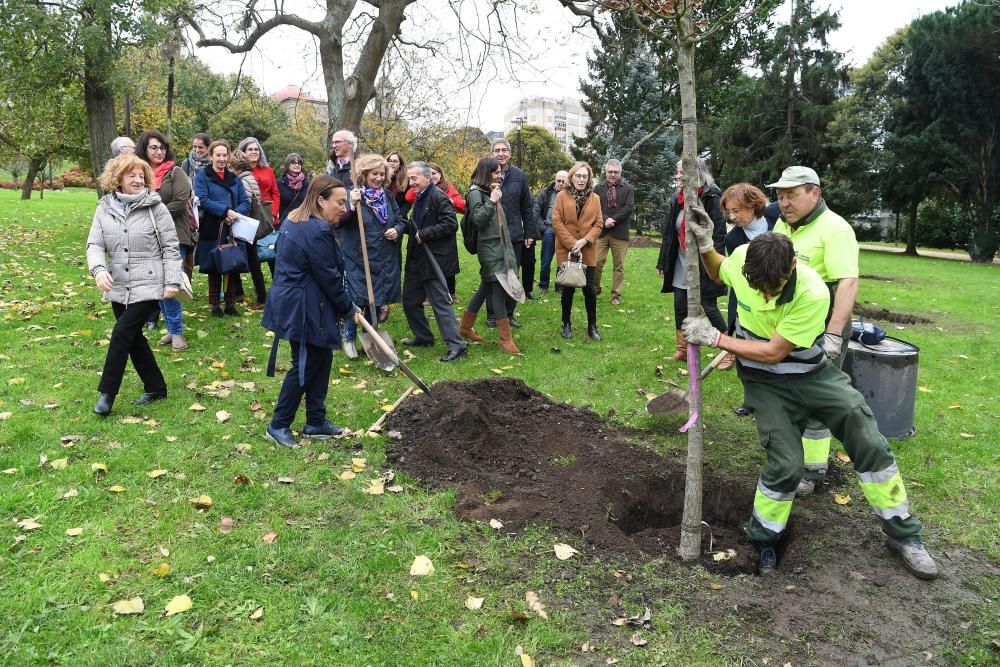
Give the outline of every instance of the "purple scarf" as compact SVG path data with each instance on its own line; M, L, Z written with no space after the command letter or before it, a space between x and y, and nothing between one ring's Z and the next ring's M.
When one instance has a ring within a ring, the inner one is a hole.
M377 189L365 187L363 190L363 198L365 203L373 212L376 218L381 225L386 225L388 221L388 204L385 191L383 187Z

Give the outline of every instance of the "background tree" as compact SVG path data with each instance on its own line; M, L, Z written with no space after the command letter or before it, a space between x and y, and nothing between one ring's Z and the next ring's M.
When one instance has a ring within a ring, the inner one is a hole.
M307 174L319 174L324 172L328 158L321 139L317 139L316 135L307 135L292 131L282 131L263 140L263 146L277 177L283 176L283 162L289 153L297 153L303 158L304 168Z
M263 142L274 134L287 131L290 124L289 119L283 108L270 97L262 95L255 98L247 97L237 101L213 117L209 124L208 132L213 139L224 138L232 143L237 142L248 136L253 136Z
M511 141L514 152L514 160L520 159L521 167L525 172L530 189L535 193L552 180L555 172L569 167L572 159L563 152L559 141L553 134L543 127L532 125L525 125L521 131L519 140L515 131L506 138ZM522 154L518 156L518 141Z

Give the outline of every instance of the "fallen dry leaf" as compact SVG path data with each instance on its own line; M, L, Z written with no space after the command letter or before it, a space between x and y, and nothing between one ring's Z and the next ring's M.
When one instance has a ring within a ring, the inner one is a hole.
M112 485L108 490L113 493L117 494L124 493L127 489L120 485Z
M277 482L281 484L293 484L295 480L293 477L287 476L282 476L277 479Z
M0 412L0 421L9 419L9 418L13 416L12 412L7 411L5 412Z
M347 481L356 478L357 475L351 470L345 470L339 474L338 478L343 481Z
M836 454L836 458L844 463L851 463L850 457L846 453L838 451Z
M648 644L647 640L642 638L640 633L636 632L631 636L630 640L632 644L639 647L643 647Z
M197 411L195 412L205 411L207 408L199 403L198 404L197 402L192 404L189 408L190 411Z
M232 415L227 411L221 410L216 412L216 418L220 423L224 423L230 419Z
M435 570L434 565L428 557L423 555L419 555L415 557L410 569L410 575L417 576L425 576L434 574Z
M579 553L577 550L569 545L562 543L556 543L553 548L556 556L559 560L566 560Z
M849 503L851 499L850 495L844 494L834 493L834 502L839 505L845 505Z
M973 439L975 436L973 434L965 432L960 432L960 437L964 439Z
M519 657L521 662L521 667L537 667L537 664L530 655L525 654L521 653Z
M67 499L78 496L80 494L76 488L71 488L61 496L63 499Z
M143 423L143 419L133 416L129 416L131 417L126 417L121 420L121 423L130 425Z
M113 609L115 614L122 615L141 614L144 610L144 604L141 597L133 597L135 598L121 600L113 604Z
M14 467L10 468L1 471L5 474L9 474L10 475L15 474L18 472L18 468Z
M227 516L223 516L220 521L218 525L218 530L223 534L229 534L233 530L234 526L234 521L232 517Z
M158 550L163 557L169 557L170 553L170 551L166 548L162 546L158 545Z
M467 609L472 610L477 610L481 609L485 599L484 597L475 597L469 596L466 600L464 604Z
M527 621L530 617L526 612L519 610L513 610L510 612L512 621Z
M98 474L106 474L108 471L108 466L103 463L98 463L96 462L91 464L91 468L93 473Z
M947 406L947 408L951 410L956 409L960 409L963 407L959 404L957 403L953 403Z
M716 562L733 559L737 554L736 550L730 549L725 550L727 551L721 551L713 553L713 558Z
M548 616L543 605L538 596L534 591L528 591L526 594L525 599L530 609L535 612L538 616L544 620L548 620Z
M252 449L252 445L245 443L237 443L235 446L236 451L241 452L239 453L245 454L249 453Z
M266 533L261 538L264 543L269 544L273 544L277 541L278 537L277 533L273 531Z
M411 599L415 600L413 601L419 600L419 593L420 592L415 589L411 589L410 592Z
M930 393L931 391L929 387L923 385L919 386L918 387L918 391L926 393Z
M211 497L203 494L193 498L189 498L189 502L198 510L205 511L211 508L213 503Z
M193 603L189 596L187 594L176 596L166 605L164 615L168 617L180 613L182 613L191 609Z
M264 613L264 608L259 606L249 617L250 620L259 621L263 617Z
M244 486L252 484L252 480L246 475L241 474L234 477L233 484L239 486Z
M369 481L369 486L363 489L362 492L370 495L383 495L385 490L383 479L373 479Z
M713 590L721 590L723 587L720 583L716 582L709 582L708 587Z
M146 473L147 478L155 479L164 475L168 473L168 471L164 469L157 469Z
M26 381L24 377L13 377L8 379L8 384L13 385L17 385L22 384Z
M106 573L99 573L98 578L101 583L107 583L112 580L112 576Z
M404 490L402 486L400 485L391 485L393 486L386 487L385 491L386 490L393 493L400 493Z
M171 566L167 563L163 561L158 567L151 569L151 573L157 576L161 577L165 577L171 570Z
M330 456L329 452L320 452L317 457L317 461L323 461L327 460L331 457Z
M489 522L490 527L496 530L502 529L504 525L503 522L497 519L491 519Z
M62 470L68 468L68 458L60 458L49 462L50 467L55 470Z
M73 527L75 528L70 528L65 531L65 535L73 537L81 535L84 529L80 527Z
M258 400L253 400L250 405L250 411L255 412L262 410L262 403Z
M363 472L366 468L366 459L362 458L352 458L351 468L353 472L358 473Z

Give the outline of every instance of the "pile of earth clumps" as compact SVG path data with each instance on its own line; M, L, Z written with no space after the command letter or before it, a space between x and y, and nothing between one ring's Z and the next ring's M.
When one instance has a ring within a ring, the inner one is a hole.
M642 235L643 236L635 235L637 236L632 236L629 242L629 247L634 248L659 248L661 245L661 241L653 237Z
M433 397L422 394L406 401L389 416L388 429L400 432L401 440L391 443L388 460L433 487L456 487L459 493L455 512L463 519L478 521L501 520L505 530L521 530L531 522L581 536L594 551L629 555L674 555L679 540L685 481L684 467L626 441L626 434L609 426L593 411L555 403L517 379L494 378L467 382L439 382L433 386ZM703 519L711 528L704 531L702 564L714 571L733 574L753 571L752 550L748 550L740 527L752 511L753 480L730 481L706 471L703 498ZM711 553L735 549L737 556L716 562Z

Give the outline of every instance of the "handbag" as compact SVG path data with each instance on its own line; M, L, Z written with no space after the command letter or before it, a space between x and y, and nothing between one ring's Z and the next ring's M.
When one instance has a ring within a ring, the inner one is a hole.
M180 284L177 292L174 298L179 301L184 302L191 301L193 298L193 287L190 279L185 272L181 271Z
M230 231L230 241L227 243L220 243L209 253L214 256L215 264L219 273L225 274L232 273L244 273L249 272L249 267L247 254L245 245L237 241L233 235L229 225L225 225Z
M258 221L258 226L254 241L258 240L270 234L274 231L273 218L273 213L271 209L271 202L259 200L257 197L252 197L251 201L250 216Z
M583 263L582 258L582 253L575 253L575 255L581 259L578 261L573 261L574 252L570 252L567 257L567 260L561 263L557 269L556 284L563 287L582 288L586 286L586 268Z
M276 259L276 244L279 233L273 230L271 233L257 241L256 246L258 257L261 261L272 261Z

